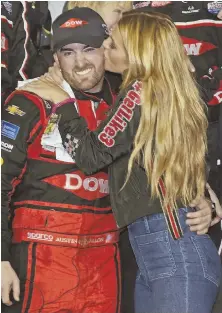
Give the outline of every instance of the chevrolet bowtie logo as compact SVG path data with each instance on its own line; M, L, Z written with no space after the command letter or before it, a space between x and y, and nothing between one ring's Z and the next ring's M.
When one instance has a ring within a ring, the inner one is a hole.
M19 109L20 108L14 105L9 105L6 109L7 112L9 112L9 114L14 115L24 116L26 113Z

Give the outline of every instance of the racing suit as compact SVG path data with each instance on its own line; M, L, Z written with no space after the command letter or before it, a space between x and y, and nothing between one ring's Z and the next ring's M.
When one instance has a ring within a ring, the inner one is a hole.
M2 312L81 313L115 313L120 312L120 295L121 285L119 249L118 244L119 234L110 205L108 181L107 169L93 175L87 176L77 168L74 162L65 158L64 154L57 155L57 151L41 144L42 134L48 134L55 125L55 120L49 118L53 105L33 94L23 91L16 91L8 99L3 111L2 136L2 260L10 261L20 280L22 301L10 307L5 307ZM106 114L115 99L108 82L104 80L103 95L98 98L94 95L75 91L75 97L80 116L84 117L90 130L95 130L102 120L106 118ZM9 205L12 224L12 246L10 250L11 236L8 225L8 215Z
M50 42L51 18L48 6L47 1L1 1L1 52L2 96L3 102L6 98L17 86L18 81L22 81L31 78L37 77L45 73L50 65L53 64L53 58L52 53L50 50Z
M215 14L212 14L214 6L220 6L222 10L222 3L219 1L210 2L206 1L134 1L134 8L146 12L155 11L166 14L170 17L176 26L181 37L186 53L190 58L196 70L196 77L203 89L207 89L208 95L208 105L211 106L219 104L222 100L222 87L220 84L220 79L217 77L212 81L214 77L214 70L222 68L222 21L216 18ZM211 84L207 84L208 80L205 80L206 76L211 76ZM209 91L211 88L212 96L209 95Z

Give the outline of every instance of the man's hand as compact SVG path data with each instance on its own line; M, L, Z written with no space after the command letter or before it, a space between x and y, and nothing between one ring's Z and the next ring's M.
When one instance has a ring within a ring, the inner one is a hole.
M10 292L12 289L13 293L13 296L16 301L19 301L20 289L20 282L15 272L8 261L4 261L2 262L1 263L1 284L2 284L1 288L2 296L1 294L2 300L2 301L5 305L10 306L12 305L12 303L9 296L10 296Z
M221 9L217 15L218 18L222 20L222 11Z
M216 214L217 216L212 220L211 225L212 226L216 224L221 221L222 217L222 208L219 202L219 200L214 192L211 188L209 184L206 185L206 186L208 190L211 200L215 205Z
M195 212L191 212L187 213L187 217L186 224L190 226L190 230L194 232L196 231L198 235L206 234L211 224L212 218L212 213L211 202L204 197L203 196L191 201L193 202L189 205L192 207L196 207L197 211Z

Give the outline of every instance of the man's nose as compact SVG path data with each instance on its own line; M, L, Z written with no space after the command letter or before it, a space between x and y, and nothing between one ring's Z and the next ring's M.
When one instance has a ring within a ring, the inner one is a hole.
M76 66L80 67L80 68L84 66L86 62L85 59L84 54L81 52L77 52L75 56L75 62Z

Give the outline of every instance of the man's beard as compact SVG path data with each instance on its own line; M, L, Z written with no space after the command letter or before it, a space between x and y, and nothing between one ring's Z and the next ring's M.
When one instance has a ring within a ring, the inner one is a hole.
M65 72L62 68L61 71L64 78L73 89L86 91L90 91L90 90L95 88L96 86L100 84L101 80L103 80L105 69L104 71L104 67L100 69L99 70L98 72L94 71L93 75L89 77L87 77L87 74L84 78L79 75L79 81L76 77L74 73L73 75L67 72ZM72 71L75 73L77 71L82 71L87 68L77 69L76 68ZM94 70L94 69L95 68L91 69Z

